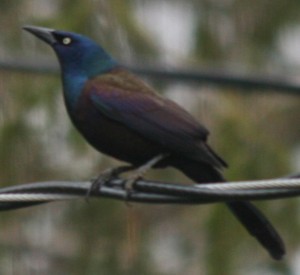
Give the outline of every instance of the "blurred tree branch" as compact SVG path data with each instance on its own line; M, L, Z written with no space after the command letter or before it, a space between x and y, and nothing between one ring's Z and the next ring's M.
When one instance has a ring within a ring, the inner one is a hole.
M187 69L169 69L161 67L134 67L123 65L135 73L148 77L163 79L169 81L194 82L207 83L231 87L241 88L245 90L249 90L258 89L268 91L284 91L293 94L300 95L300 84L277 76L260 76L240 75L231 73L215 71ZM19 60L10 59L12 60L0 60L0 70L1 70L40 74L59 74L58 64L44 60L44 61L33 62L27 59Z

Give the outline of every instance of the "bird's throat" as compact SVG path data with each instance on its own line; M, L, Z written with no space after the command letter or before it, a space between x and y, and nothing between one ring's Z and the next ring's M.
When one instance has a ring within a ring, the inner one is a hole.
M80 75L68 74L66 73L62 75L63 87L63 91L66 104L68 108L74 108L76 105L78 101L84 86L87 80L87 77L83 75L79 74Z

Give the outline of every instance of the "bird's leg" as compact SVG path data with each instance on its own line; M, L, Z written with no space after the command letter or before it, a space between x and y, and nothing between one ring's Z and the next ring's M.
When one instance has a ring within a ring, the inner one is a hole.
M161 154L154 157L142 165L136 168L133 172L129 179L126 180L124 187L128 192L128 195L130 195L130 193L133 189L133 186L136 181L141 178L142 178L145 173L161 160L165 158L168 154Z
M97 178L92 180L92 184L87 193L87 199L94 190L96 191L99 190L100 187L108 183L113 179L118 177L121 174L129 171L134 170L133 173L125 182L124 188L128 191L128 197L133 188L133 184L139 179L150 169L161 160L167 156L167 154L161 154L154 157L148 161L144 164L136 168L135 166L131 165L126 165L108 169L102 172Z
M112 168L110 168L102 172L97 178L94 182L96 182L100 184L105 184L109 183L109 181L115 178L118 178L121 174L135 169L135 167L131 165L123 165L125 166L120 166Z
M87 196L88 198L93 190L99 190L97 189L103 185L105 185L108 183L113 179L119 177L119 175L128 171L135 169L135 167L131 165L122 165L124 166L120 166L112 168L105 170L96 178L92 180L92 184L88 191Z

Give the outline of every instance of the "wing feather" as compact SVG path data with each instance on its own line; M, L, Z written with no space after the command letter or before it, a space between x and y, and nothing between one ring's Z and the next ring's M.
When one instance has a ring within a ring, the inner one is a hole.
M205 142L209 133L205 128L201 125L186 111L174 102L161 96L143 82L130 73L123 70L119 70L114 72L100 76L89 81L85 87L85 96L88 96L95 107L103 114L113 120L123 124L138 134L150 140L163 146L166 150L176 154L184 155L192 159L207 162L215 166L222 167L226 163L214 154Z

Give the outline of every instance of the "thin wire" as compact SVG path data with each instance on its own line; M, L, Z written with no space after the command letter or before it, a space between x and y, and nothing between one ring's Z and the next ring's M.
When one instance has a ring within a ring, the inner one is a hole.
M214 190L239 190L252 189L250 190L257 189L278 189L285 188L283 189L289 188L287 189L294 188L300 188L300 179L294 178L296 179L288 179L282 178L280 179L263 180L251 181L240 181L234 182L220 183L208 184L194 185L195 187L200 188L206 188Z
M161 67L153 68L155 67L132 67L123 65L133 72L152 78L159 79L164 79L168 81L211 83L231 87L236 87L252 91L257 89L283 92L298 95L300 94L300 84L289 79L276 76L260 76L240 75L232 73L200 70L182 69L172 69ZM0 60L0 70L12 71L39 74L47 74L49 75L58 74L59 70L57 63L55 63L48 58L43 58L37 62L32 62L34 61L26 59L18 60L14 59L6 60Z
M52 201L67 200L82 199L82 196L78 195L57 194L46 194L40 193L42 194L36 193L23 193L21 194L0 194L0 203L3 202L26 202L30 201L33 202Z
M101 186L96 192L91 192L91 197L112 198L122 200L149 203L178 203L191 204L209 203L239 199L269 199L282 198L300 195L300 178L281 178L279 179L238 182L217 183L196 185L188 185L159 182L153 182L140 180L135 183L136 189L130 193L123 187L126 180L118 179L111 180L110 185ZM67 200L87 198L88 192L91 186L91 182L87 181L86 182L56 181L48 182L37 182L2 188L0 190L0 209L4 210L22 207L30 203L55 201L60 200Z

